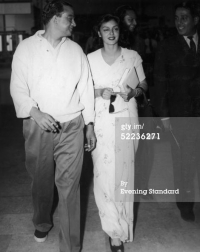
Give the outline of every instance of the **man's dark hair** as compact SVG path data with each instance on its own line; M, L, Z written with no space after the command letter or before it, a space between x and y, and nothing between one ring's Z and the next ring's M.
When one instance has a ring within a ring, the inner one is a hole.
M45 25L49 22L54 15L58 16L62 16L61 15L64 10L64 6L68 6L73 7L70 3L64 0L46 0L46 4L43 9L42 18L44 26Z
M175 11L179 8L184 8L190 11L191 14L193 18L195 17L199 17L199 10L200 12L199 8L200 6L197 2L197 1L190 0L186 0L181 2L175 6Z

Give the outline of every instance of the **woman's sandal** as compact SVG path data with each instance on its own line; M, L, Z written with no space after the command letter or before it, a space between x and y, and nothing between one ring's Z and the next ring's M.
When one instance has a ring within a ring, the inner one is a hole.
M123 242L120 243L122 244L118 246L112 245L110 236L109 239L111 250L113 252L124 252L124 247Z

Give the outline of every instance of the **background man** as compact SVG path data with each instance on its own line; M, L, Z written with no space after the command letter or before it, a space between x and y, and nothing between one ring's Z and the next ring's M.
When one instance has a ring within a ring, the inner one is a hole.
M194 193L194 179L197 167L198 174L200 163L198 159L199 155L200 139L200 129L197 117L195 117L200 115L199 111L200 87L200 43L199 36L197 32L197 25L199 21L199 17L197 11L197 7L193 1L185 1L175 6L175 24L178 34L164 41L160 45L157 51L155 63L155 91L157 96L154 100L154 104L157 109L160 116L163 117L162 121L166 130L170 132L174 174L174 183L175 189L180 189L180 195L177 195L177 205L180 210L182 218L187 221L194 221L195 218L193 208L195 198Z
M95 148L96 139L93 131L94 113L94 97L93 86L86 57L83 53L81 47L66 37L71 36L73 29L76 25L74 19L74 12L71 4L65 1L58 0L56 1L48 1L43 11L43 19L45 27L45 31L39 31L34 35L20 43L14 55L12 66L11 87L11 93L15 106L17 117L24 118L23 125L23 131L25 139L26 165L28 171L32 178L32 192L34 212L33 221L35 228L34 237L36 241L41 242L45 241L48 233L52 226L52 219L51 215L54 191L54 179L58 190L59 198L60 238L60 252L78 252L80 249L80 214L79 181L81 172L83 157L83 135L84 121L87 126L86 131L87 145L86 150L90 151ZM54 161L57 166L54 171Z

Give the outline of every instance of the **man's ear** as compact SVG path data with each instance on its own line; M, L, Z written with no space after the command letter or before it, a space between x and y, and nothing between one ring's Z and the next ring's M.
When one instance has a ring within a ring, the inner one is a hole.
M99 31L98 32L99 37L101 37L101 35Z
M52 18L52 22L55 24L57 24L57 16L55 14Z

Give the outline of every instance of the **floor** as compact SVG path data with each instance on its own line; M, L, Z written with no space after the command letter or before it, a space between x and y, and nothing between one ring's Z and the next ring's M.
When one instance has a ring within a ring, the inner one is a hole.
M31 220L33 212L31 198L30 185L31 181L26 171L24 163L25 158L24 151L24 144L22 132L22 120L16 119L14 109L12 105L1 105L1 123L0 136L0 252L59 252L58 243L59 220L56 209L54 215L54 226L50 233L45 243L41 244L36 243L33 238L34 227ZM135 219L134 242L125 244L125 252L200 252L200 203L195 203L195 212L196 220L192 223L186 222L181 219L179 212L174 201L174 195L169 195L165 198L160 198L160 195L154 195L152 200L146 200L140 197L140 202L136 204L137 214ZM81 218L82 252L109 252L110 250L107 236L102 231L97 208L94 199L92 184L92 164L90 155L86 155L83 167L83 171L81 181ZM166 188L173 189L172 179L173 180L170 146L168 141L157 141L154 145L154 149L155 155L153 168L150 179L150 188ZM197 189L197 199L199 197Z

